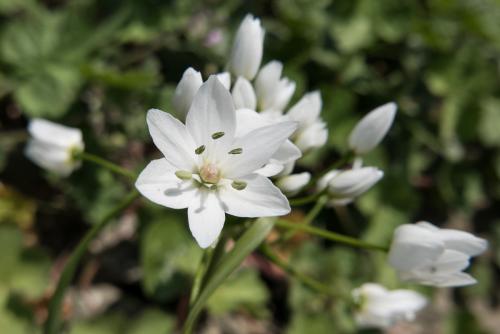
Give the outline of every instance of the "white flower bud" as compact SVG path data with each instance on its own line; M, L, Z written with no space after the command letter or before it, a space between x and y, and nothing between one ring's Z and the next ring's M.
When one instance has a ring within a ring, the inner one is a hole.
M59 174L63 176L69 175L72 171L80 166L80 161L72 157L73 153L84 150L81 129L71 128L42 119L34 119L29 123L28 130L31 137L25 149L25 154L28 158L41 167Z
M234 76L242 76L251 81L255 76L259 68L262 59L264 38L265 32L260 23L259 19L255 18L251 15L247 15L239 27L233 44L231 55L228 66L228 68Z
M362 328L373 328L386 329L401 321L414 321L417 312L425 307L427 303L427 299L422 295L414 291L403 289L389 291L384 287L378 284L372 283L366 283L353 291L354 300L358 304L355 319L358 326Z
M184 72L182 77L177 86L172 100L172 105L174 110L179 118L183 120L185 119L193 100L196 93L203 83L203 80L200 72L197 71L190 67Z
M281 62L277 61L271 61L260 69L255 82L255 87L259 110L266 110L283 111L289 102L295 90L295 83L287 78L281 78L283 66Z
M395 103L391 102L377 108L370 112L360 120L352 131L349 138L349 147L357 154L363 154L368 152L378 145L387 133L393 122L396 113L397 107Z
M282 191L288 195L293 195L297 193L310 181L311 177L310 173L306 172L297 174L293 174L281 177L277 180L276 184Z
M255 110L257 102L256 101L256 96L253 87L250 82L246 79L242 77L238 77L236 81L232 90L232 95L236 110L237 109L248 109Z
M476 283L475 279L462 271L469 266L470 257L478 255L485 251L487 247L487 241L477 237L467 232L449 229L441 229L427 222L420 222L416 224L405 224L398 227L395 231L389 254L389 262L398 272L399 276L402 280L440 287L462 286Z

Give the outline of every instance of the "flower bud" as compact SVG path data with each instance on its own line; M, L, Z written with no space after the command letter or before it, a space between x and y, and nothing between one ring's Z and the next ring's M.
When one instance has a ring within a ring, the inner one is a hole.
M256 101L256 96L253 88L250 82L246 79L242 77L238 77L237 81L236 81L232 90L232 95L234 103L236 109L248 109L255 110L257 102Z
M242 76L251 81L255 76L260 66L263 50L263 44L265 32L260 23L259 19L255 18L251 15L246 15L237 32L233 45L228 67L231 73L235 76Z
M80 166L80 161L73 158L73 154L84 150L81 129L71 128L42 119L34 119L29 123L28 130L31 137L25 149L25 154L28 158L41 167L59 174L63 176L69 175L72 171Z
M272 61L262 67L257 76L255 83L256 94L258 102L258 106L259 110L271 110L280 111L284 110L293 95L295 88L295 83L287 78L281 78L283 64L278 61Z
M363 154L368 152L378 145L387 133L393 122L396 113L397 107L395 103L391 102L377 108L370 112L360 120L352 131L349 138L349 147L357 154Z
M195 95L203 83L201 73L197 71L190 67L184 73L175 90L174 95L172 99L172 105L178 117L183 120L185 119Z
M287 175L279 178L276 183L276 184L282 191L288 195L293 195L297 193L310 181L311 177L310 173L304 171L303 173Z

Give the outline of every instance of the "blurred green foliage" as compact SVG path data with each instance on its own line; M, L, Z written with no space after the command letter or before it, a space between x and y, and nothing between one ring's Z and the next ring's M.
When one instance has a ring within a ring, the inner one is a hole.
M0 333L37 333L36 327L44 320L44 296L51 293L59 264L87 227L104 215L106 209L122 197L129 184L105 171L86 165L64 181L33 166L21 156L27 120L38 116L83 129L87 149L137 171L157 154L146 131L145 111L153 106L169 111L172 92L183 71L190 66L202 71L205 77L224 68L233 34L244 15L249 12L261 18L266 29L264 61L278 59L284 63L285 74L298 83L294 101L307 91L320 89L324 104L322 114L330 129L328 146L301 159L299 168L321 171L344 152L348 133L364 113L385 102L396 101L400 109L394 126L381 146L367 156L364 163L384 169L385 179L355 204L342 210L326 209L315 223L331 230L360 237L373 243L388 244L395 226L423 219L439 224L472 230L491 241L491 252L474 263L474 273L481 283L446 296L450 306L436 306L430 310L441 316L427 318L422 332L465 333L492 333L498 330L491 322L499 315L500 165L500 4L499 0L354 1L328 0L221 1L98 0L0 0L0 245ZM107 311L85 320L73 314L70 333L170 333L185 314L192 280L201 255L188 230L184 214L144 203L130 213L138 224L136 235L87 258L75 285L82 283L98 262L94 279L116 285L125 295ZM241 313L269 324L268 328L280 327L287 333L356 333L352 318L352 305L311 292L294 280L275 279L257 257L238 271L209 299L207 317L224 322L224 315ZM345 294L365 281L376 281L395 288L401 285L381 254L355 251L303 236L283 250L283 256L297 268Z

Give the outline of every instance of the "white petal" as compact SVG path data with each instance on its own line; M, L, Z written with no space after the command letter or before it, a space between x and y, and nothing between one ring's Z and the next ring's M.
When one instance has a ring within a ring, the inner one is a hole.
M279 161L280 163L285 164L296 161L298 159L302 157L302 153L298 147L293 144L290 140L286 140L279 148L276 152L272 157L275 161Z
M369 113L359 121L351 133L349 139L349 147L358 154L362 154L371 150L380 143L380 142L384 137L393 123L397 108L396 104L391 102L377 108Z
M431 265L431 272L440 274L444 273L448 273L459 272L465 269L469 266L469 256L465 254L458 251L446 249L444 253Z
M56 173L62 176L67 176L76 168L80 165L79 161L72 160L71 153L68 149L36 140L30 140L27 144L24 151L25 156L40 167Z
M383 177L383 172L377 168L371 167L362 167L364 168L346 170L339 173L329 182L329 191L331 195L337 198L353 198L358 196L370 189L371 187Z
M235 112L231 96L229 92L219 81L215 76L211 76L201 87L196 94L187 116L186 123L186 127L194 140L197 148L203 145L206 147L206 154L216 156L223 151L225 153L228 146L233 140L236 126L235 116ZM212 135L218 132L223 132L224 134L221 138L213 139Z
M195 151L196 147L193 140L182 123L169 114L157 109L150 109L147 114L147 122L150 134L154 143L168 161L172 165L179 170L185 170L192 171L196 165Z
M188 217L190 230L200 247L207 248L215 242L219 236L223 227L225 219L225 215L220 202L216 194L212 191L200 188L195 197L192 201L188 208Z
M82 134L80 129L69 127L59 124L43 119L38 119L36 118L31 120L28 126L28 133L36 140L42 141L46 143L56 145L62 147L72 147L74 146L83 147Z
M296 129L296 122L283 122L253 130L241 138L237 138L233 144L232 149L241 148L242 154L226 154L226 158L221 164L221 171L226 178L232 179L247 175L255 171L265 165L279 148Z
M433 233L418 226L410 224L405 224L396 228L389 253L388 260L391 265L398 270L406 271L435 262L441 255L444 251L444 243L440 240L438 236Z
M201 86L203 82L203 80L200 72L197 71L190 67L183 73L182 77L177 86L175 90L174 95L172 99L172 105L176 114L179 118L183 120L185 119L192 102L196 93Z
M476 237L470 233L463 231L448 229L439 229L438 234L444 242L446 247L452 249L462 252L470 256L476 256L482 253L486 250L488 246L488 242L481 238Z
M216 74L216 76L217 78L223 86L228 90L230 90L231 82L231 77L229 72L223 72Z
M236 76L242 76L249 80L253 79L259 68L262 57L264 36L265 32L260 23L259 19L255 18L251 15L247 15L239 27L234 41L228 66L231 72Z
M319 91L315 91L306 94L293 106L290 109L287 114L292 120L299 122L299 128L306 125L314 123L318 118L321 112L322 104L321 95Z
M276 175L283 171L284 167L284 165L278 162L270 162L265 165L261 168L256 170L255 173L266 177L271 177ZM273 161L272 159L269 161Z
M166 159L158 159L150 162L140 174L135 184L138 191L144 196L153 202L170 208L179 209L187 208L198 190L191 180L184 181L175 176L176 168L169 163Z
M310 173L306 172L301 173L289 175L279 178L276 183L279 188L285 193L293 195L299 191L310 181L311 177Z
M320 178L317 184L317 191L321 191L327 188L328 186L335 176L336 176L343 171L340 170L332 170L328 172Z
M253 87L249 81L243 77L239 77L234 85L232 92L233 99L236 109L245 108L251 109L255 111L257 102L255 93Z
M328 138L328 131L327 127L325 123L321 121L317 121L313 123L298 131L295 136L295 142L302 152L306 152L313 148L318 148L323 146L326 142Z
M290 207L287 199L276 186L274 186L270 180L260 175L253 174L237 179L247 183L246 189L241 190L237 190L231 187L230 184L220 190L219 193L225 211L229 214L240 217L261 217L280 216L290 213Z
M271 110L282 111L288 103L292 96L295 90L295 83L286 78L281 79L281 74L283 66L281 62L276 61L272 61L262 67L262 68L257 76L255 83L255 90L258 102L258 106L260 110Z

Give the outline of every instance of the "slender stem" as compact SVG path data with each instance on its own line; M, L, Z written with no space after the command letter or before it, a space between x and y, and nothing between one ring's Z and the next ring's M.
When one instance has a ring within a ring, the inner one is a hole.
M84 236L71 255L62 272L55 291L50 301L48 309L48 318L45 324L44 331L45 334L60 334L60 316L61 306L65 292L69 285L75 273L79 263L86 251L90 243L97 234L117 215L125 209L137 198L139 194L137 191L133 190L127 195L123 201L114 208L98 223L91 228Z
M100 157L90 153L84 152L74 153L74 159L79 159L90 162L105 168L113 172L121 175L133 180L134 180L138 177L134 173L120 166Z
M294 199L290 199L289 202L291 206L299 206L311 203L316 201L327 192L327 189L325 189L321 191L311 195L299 198Z
M265 256L269 260L289 274L304 285L308 287L312 290L328 295L333 295L332 289L318 281L306 275L301 273L284 261L277 256L271 249L268 245L262 244L259 248L261 254Z
M208 247L210 248L205 249L199 263L195 276L190 296L189 302L190 308L192 305L196 299L200 291L205 273L206 273L212 258L214 252L214 248Z
M328 201L328 196L326 195L322 195L316 202L314 206L309 212L301 224L310 224L318 215L322 210ZM288 240L295 235L296 231L297 230L290 230L285 233L283 237L280 241L286 241Z
M365 242L358 239L347 236L333 232L314 227L309 225L303 224L292 223L282 220L277 220L275 225L283 228L300 230L340 243L359 248L378 250L388 252L388 248L384 246L376 245Z

